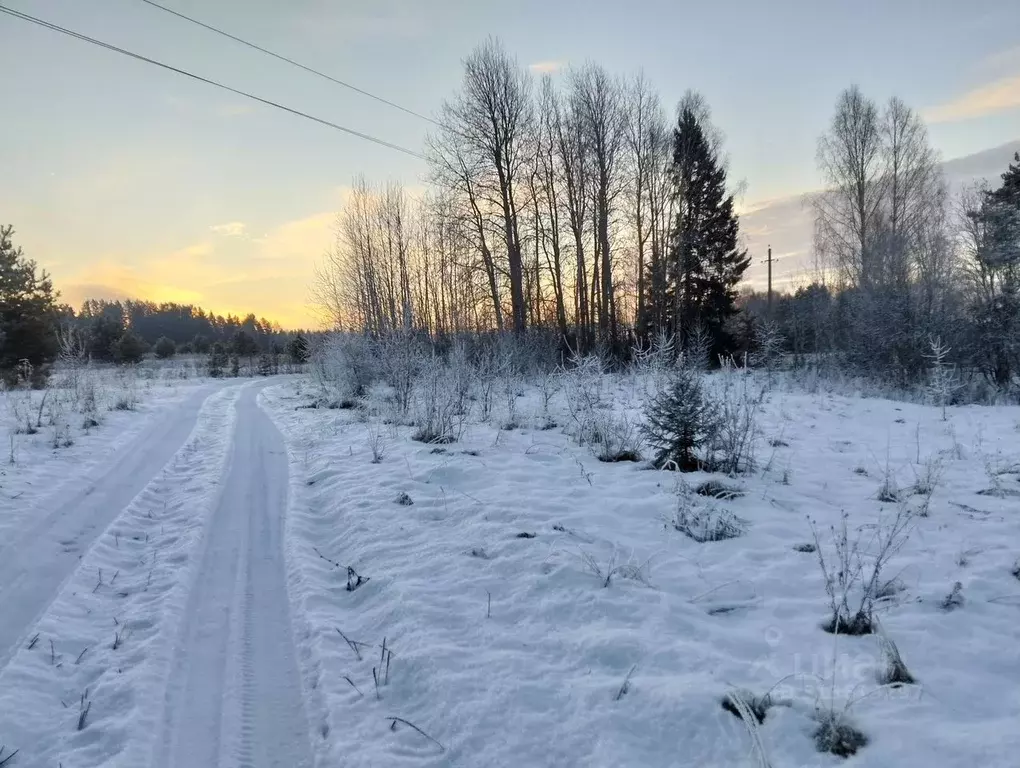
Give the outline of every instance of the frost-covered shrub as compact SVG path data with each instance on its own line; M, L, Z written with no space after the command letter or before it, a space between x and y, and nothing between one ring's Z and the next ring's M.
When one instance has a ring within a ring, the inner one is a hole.
M448 385L449 369L438 356L434 356L422 365L418 381L414 389L412 405L412 416L416 428L411 437L416 441L435 444L444 444L454 442L459 439L463 431L464 415L459 409L457 393Z
M747 523L742 519L724 507L714 502L704 503L697 499L695 489L681 478L675 486L677 505L673 515L668 522L673 528L699 543L725 540L738 537L746 531Z
M380 364L378 350L375 342L366 336L346 333L335 333L328 336L316 350L312 358L312 372L328 404L335 407L342 405L352 406L356 400L364 397L370 385L380 377Z
M688 505L681 502L678 507L672 523L674 528L699 543L721 541L741 536L746 531L746 523L731 511L715 504L704 506Z
M698 450L707 445L717 431L716 406L706 392L700 375L691 367L684 365L674 370L665 386L647 405L645 413L646 422L642 429L643 435L654 451L654 462L657 467L673 466L682 471L693 471L699 468Z
M553 399L562 387L562 378L560 372L555 370L545 370L538 373L537 385L542 401L542 429L554 428L556 424L551 415L550 406Z
M603 406L602 399L602 390L606 369L604 361L600 357L593 355L582 356L574 352L570 360L570 367L563 371L564 393L574 438L581 445L591 445L597 442L596 430L599 413Z
M458 340L453 345L449 353L448 360L449 377L448 384L455 397L457 414L466 417L469 412L473 386L477 378L476 371L471 362L467 346L462 340Z
M617 416L607 411L599 411L595 413L591 438L591 447L594 454L600 461L608 463L630 461L640 461L641 451L640 430L625 416Z
M758 385L755 379L746 369L725 366L720 376L721 385L713 403L716 418L709 446L713 468L731 475L753 471L755 464L755 442L759 435L758 423L766 395L766 387Z
M383 339L379 346L380 369L382 378L392 389L393 400L399 416L406 415L410 407L416 381L427 359L423 341L410 331L398 331L390 334Z
M667 384L678 362L678 356L674 336L668 335L660 331L651 341L647 348L635 348L632 352L633 364L631 370L641 378L646 396L659 393Z

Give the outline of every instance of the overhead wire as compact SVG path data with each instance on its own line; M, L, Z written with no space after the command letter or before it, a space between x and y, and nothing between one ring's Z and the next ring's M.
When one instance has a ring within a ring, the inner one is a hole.
M232 87L214 80L83 34L0 4L0 13L25 21L149 64L159 67L163 69L224 90L234 94L326 126L347 134L405 154L418 159L425 159L422 154L383 139L352 129L240 89Z
M139 0L145 4L198 26L262 53L284 62L362 95L410 115L438 126L438 122L427 116L337 78L259 45L251 42L233 34L152 0Z

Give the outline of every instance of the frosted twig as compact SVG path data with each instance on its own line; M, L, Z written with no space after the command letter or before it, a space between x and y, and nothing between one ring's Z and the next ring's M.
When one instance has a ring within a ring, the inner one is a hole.
M436 744L441 750L445 752L445 746L440 742L434 738L417 726L409 721L399 717L390 716L386 718L391 721L391 730L395 730L395 724L398 722L406 725L412 728L424 737Z
M361 661L362 657L360 651L359 646L369 647L370 644L351 640L342 631L335 627L336 630L354 652L358 660Z
M618 701L629 692L629 685L632 675L636 668L634 664L630 669L617 693L614 697L614 701Z

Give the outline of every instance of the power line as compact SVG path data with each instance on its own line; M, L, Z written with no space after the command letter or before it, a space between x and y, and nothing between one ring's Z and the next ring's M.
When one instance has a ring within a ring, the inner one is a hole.
M151 0L141 0L141 2L241 44L327 80L333 83L349 89L376 101L438 126L438 122L426 116L346 82L333 77L320 71L246 40L173 9Z
M401 146L337 124L268 99L263 98L179 68L127 50L1 5L0 12L8 15L75 38L80 40L187 77L222 89L265 105L270 106L348 134L400 152L419 159L425 159L421 154Z

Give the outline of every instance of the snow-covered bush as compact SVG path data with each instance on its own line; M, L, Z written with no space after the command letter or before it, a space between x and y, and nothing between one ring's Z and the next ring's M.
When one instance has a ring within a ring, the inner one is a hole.
M641 452L640 429L625 415L616 415L606 410L595 411L590 446L597 459L603 462L639 461Z
M454 342L448 357L449 380L448 384L455 396L457 413L466 417L469 411L473 385L478 376L471 362L467 346L462 339Z
M374 341L366 336L346 333L333 333L327 337L312 354L312 374L323 392L327 405L334 407L353 407L356 401L364 397L369 387L380 376L380 365L378 349Z
M508 364L498 344L487 341L481 344L474 357L473 365L474 385L479 412L478 417L480 421L484 423L490 421L503 370Z
M505 419L501 425L503 429L510 430L515 429L519 426L518 417L518 396L521 389L521 380L513 366L507 365L502 368L499 387L506 406Z
M716 418L709 445L712 468L732 475L753 471L755 464L755 443L759 435L758 423L763 407L767 388L758 384L754 376L744 368L726 365L720 375L721 386L712 403Z
M732 512L715 503L704 506L686 505L681 502L672 523L674 528L698 543L721 541L741 536L745 532L746 523Z
M708 444L717 432L718 422L716 414L717 406L707 394L700 374L688 365L682 365L674 369L664 387L646 406L645 414L646 422L642 429L643 435L654 451L653 461L657 467L671 466L683 471L692 471L699 468L700 462L697 451Z
M383 381L392 389L392 395L398 418L405 416L410 408L416 381L427 359L422 341L410 331L397 331L391 333L383 339L379 346L380 369Z
M575 352L570 359L570 367L563 371L564 393L573 435L579 445L591 445L597 442L596 429L599 411L603 408L602 391L606 370L604 361L596 355L581 355Z
M464 423L464 413L460 411L457 393L449 386L448 381L450 373L449 368L438 356L433 356L421 365L420 375L414 390L412 404L412 417L416 428L412 436L415 441L437 444L444 444L457 441L462 435Z
M542 428L547 429L555 427L556 423L552 417L550 409L553 398L558 394L562 387L562 377L559 371L552 369L539 372L537 379L537 385L542 401Z
M678 362L678 355L675 342L675 337L660 331L651 341L647 348L635 347L632 353L633 357L633 363L631 370L640 377L646 395L654 395L659 393L667 384Z
M24 385L4 386L9 393L6 399L14 434L34 434L38 432L41 415L36 415L37 401L46 397L46 392L36 398L34 391L25 383Z
M703 502L696 498L697 492L681 478L674 488L677 501L676 509L668 522L673 528L699 543L718 541L739 537L746 531L747 522L715 501Z

